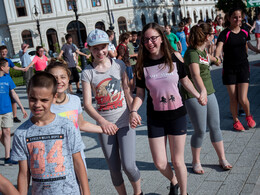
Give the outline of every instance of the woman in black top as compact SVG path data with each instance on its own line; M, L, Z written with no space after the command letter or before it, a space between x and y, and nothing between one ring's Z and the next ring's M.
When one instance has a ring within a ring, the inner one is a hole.
M255 128L256 124L250 112L250 104L247 95L248 91L250 74L247 50L248 45L247 42L250 38L249 33L245 30L240 28L242 19L242 11L237 8L233 9L229 12L228 21L229 24L227 28L220 33L218 40L216 51L216 56L220 57L223 49L224 54L223 69L223 73L222 77L223 83L227 88L230 100L230 108L234 121L233 126L235 130L239 131L243 131L245 130L243 126L239 120L237 115L237 111L238 103L241 104L246 114L246 118L247 124L249 128Z
M182 195L187 194L187 170L184 161L184 150L186 135L186 111L181 98L178 87L178 80L191 93L196 97L201 104L205 105L206 101L196 90L191 82L188 78L185 71L182 58L179 52L174 51L166 37L161 27L155 23L150 23L145 26L142 32L142 40L139 47L138 59L136 67L137 78L136 82L137 90L136 96L133 103L130 118L130 123L132 128L135 128L136 126L141 124L141 119L137 112L141 105L144 99L146 89L148 94L147 101L147 122L149 143L154 163L157 168L171 182L170 195L178 194L178 184ZM176 178L168 162L166 149L167 139L169 139L172 163L176 172Z

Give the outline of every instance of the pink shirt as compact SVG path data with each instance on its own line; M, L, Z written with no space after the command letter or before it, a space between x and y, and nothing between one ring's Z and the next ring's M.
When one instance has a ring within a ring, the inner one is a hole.
M42 59L36 55L33 60L36 72L37 71L42 71L46 68L48 59L44 54L42 58Z

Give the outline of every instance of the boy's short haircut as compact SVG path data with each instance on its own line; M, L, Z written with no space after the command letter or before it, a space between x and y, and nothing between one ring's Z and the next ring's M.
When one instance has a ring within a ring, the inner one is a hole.
M166 24L165 27L165 28L168 27L171 29L171 25L170 24Z
M0 67L2 67L6 65L7 62L8 64L8 61L6 59L2 58L0 58Z
M7 47L5 45L1 45L3 46L0 46L0 51L4 50L5 48L7 51Z
M114 35L114 31L112 30L107 30L106 32L110 38L112 35L113 33Z
M70 38L72 38L72 35L70 34L66 34L65 37L66 41Z
M180 28L185 26L184 22L180 22L178 25Z
M51 74L46 72L37 72L30 80L27 89L27 93L29 93L30 89L33 88L37 87L41 88L45 88L49 89L52 88L52 92L53 96L57 93L57 81L55 77Z
M130 34L128 32L124 32L126 33L121 34L119 38L120 43L121 42L124 42L126 40L130 37Z
M138 35L137 31L133 31L131 32L132 36L134 35Z

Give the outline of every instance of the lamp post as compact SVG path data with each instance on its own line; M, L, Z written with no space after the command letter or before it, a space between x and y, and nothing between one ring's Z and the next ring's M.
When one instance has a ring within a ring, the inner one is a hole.
M83 48L84 48L80 32L80 28L78 18L79 17L77 11L78 11L77 9L76 0L73 0L72 2L73 10L75 14L76 19L77 31L78 39L79 43L79 47L80 51L84 53ZM86 61L86 57L81 55L80 56L82 69L86 68L85 67Z
M110 11L109 6L108 0L106 0L107 5L107 9L109 18L109 30L112 30L113 32L114 28L114 27L112 23ZM114 36L113 43L116 47L117 46L116 41L115 33L114 31Z
M36 19L37 28L40 38L40 42L42 47L43 45L42 38L40 29L40 25L39 20L40 16L38 11L38 7L37 9L36 5L34 5L34 14L33 12L34 16L35 20Z

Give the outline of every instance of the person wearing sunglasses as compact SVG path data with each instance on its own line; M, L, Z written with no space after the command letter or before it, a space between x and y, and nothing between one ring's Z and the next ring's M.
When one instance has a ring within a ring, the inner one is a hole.
M187 169L184 160L184 149L187 129L186 124L186 112L178 87L179 81L189 92L195 96L203 106L206 102L201 97L187 76L185 71L181 54L173 49L165 35L161 26L156 23L150 23L143 28L136 69L137 78L136 81L137 91L130 113L130 123L132 128L134 128L138 125L141 125L141 119L137 112L144 100L145 94L145 88L147 91L147 122L149 143L154 163L156 167L170 182L170 195L177 195L179 186L181 194L183 195L187 193ZM167 159L167 149L166 151L167 138L169 141L172 163L176 173L176 177Z

